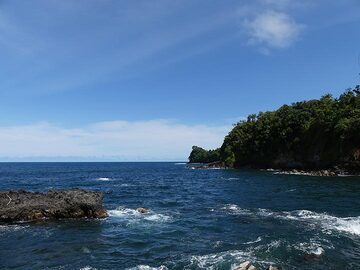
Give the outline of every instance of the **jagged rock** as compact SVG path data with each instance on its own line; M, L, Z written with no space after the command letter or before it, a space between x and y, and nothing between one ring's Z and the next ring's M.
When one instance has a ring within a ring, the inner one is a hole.
M136 211L142 214L145 214L149 212L149 209L143 208L137 208Z
M304 257L305 260L308 261L316 261L321 259L322 258L322 254L308 253L310 254L305 254Z
M279 268L274 266L271 266L271 265L266 269L269 270L279 270Z
M220 161L215 161L217 162L206 163L199 165L194 166L190 166L191 169L226 169L225 163Z
M232 270L256 270L256 268L252 265L250 261L246 261L242 263L238 266L234 266L236 267Z
M83 190L81 189L71 189L69 190L51 190L45 193L24 191L25 190L15 191L6 191L0 192L0 222L4 222L27 221L43 219L76 218L106 218L108 215L102 204L103 196L101 192Z

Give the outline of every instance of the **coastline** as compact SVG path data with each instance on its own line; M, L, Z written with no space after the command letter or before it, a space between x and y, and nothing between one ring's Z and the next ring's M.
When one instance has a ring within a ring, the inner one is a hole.
M187 166L191 169L201 170L212 169L232 169L236 170L247 169L254 169L262 171L273 172L273 174L286 175L295 175L308 176L329 177L337 177L356 176L360 176L360 172L356 171L350 170L336 166L329 168L313 168L309 169L303 168L281 168L261 167L251 166L231 167L225 166L224 162L218 161L217 162L205 163L187 163Z

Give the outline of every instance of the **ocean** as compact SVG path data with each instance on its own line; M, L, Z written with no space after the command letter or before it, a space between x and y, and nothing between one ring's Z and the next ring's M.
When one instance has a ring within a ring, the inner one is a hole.
M72 220L42 221L12 224L0 224L0 269L80 269L84 270L107 269L218 269L229 270L237 264L249 259L259 269L264 269L271 264L287 269L360 269L360 177L317 177L293 175L282 175L272 171L242 170L190 170L185 163L0 163L0 190L24 189L34 191L45 191L51 189L81 188L102 191L104 195L104 204L110 216L103 220ZM143 215L134 210L139 207L150 208L150 213Z

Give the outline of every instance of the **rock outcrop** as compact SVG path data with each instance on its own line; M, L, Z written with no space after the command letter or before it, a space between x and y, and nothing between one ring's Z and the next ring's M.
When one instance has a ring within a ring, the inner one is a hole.
M136 211L142 214L146 214L149 213L150 210L146 208L140 207L141 208L137 208Z
M51 190L45 193L24 191L25 190L13 191L6 191L0 192L0 222L33 221L31 220L48 219L75 218L104 218L108 216L106 211L103 207L102 203L103 199L103 194L100 192L83 190L81 189L71 189L69 190Z
M240 264L241 265L236 266L233 268L231 269L236 270L256 270L256 268L250 261L246 261ZM271 265L265 270L280 270L280 268L279 268Z
M207 163L195 164L189 163L188 166L190 166L191 169L226 169L225 163L220 161L216 161L216 162Z
M279 270L279 268L274 266L269 266L267 270Z
M240 265L235 267L233 270L256 270L256 268L252 265L250 261L246 261L240 264Z

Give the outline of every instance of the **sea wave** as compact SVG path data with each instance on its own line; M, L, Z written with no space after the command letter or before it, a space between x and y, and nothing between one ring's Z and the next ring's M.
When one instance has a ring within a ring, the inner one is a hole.
M12 225L0 225L0 234L4 232L12 232L21 230L25 229L29 227L28 225L14 225L10 224Z
M90 266L86 266L79 269L80 270L96 270L98 269Z
M146 265L138 265L138 266L130 268L127 268L127 270L165 270L169 269L167 267L162 265L159 267L153 267Z
M179 163L175 163L175 165L186 165L188 163L182 162L177 162Z
M262 239L259 235L259 237L256 238L258 239L251 241L249 241L242 244L252 244L257 243L263 240Z
M294 246L294 248L308 254L313 254L319 256L324 254L325 252L325 251L321 244L317 242L310 240L310 242L302 242L297 245ZM327 248L329 248L328 246ZM332 248L331 246L330 248Z
M171 217L167 215L163 214L157 213L151 210L147 213L144 214L137 211L138 210L122 207L121 206L113 210L108 210L109 216L111 217L128 220L131 221L137 221L144 220L152 222L167 222L171 220Z
M238 180L241 178L235 177L231 177L225 178L227 177L221 177L221 179L226 180Z
M100 177L95 180L102 181L111 181L112 179L108 177Z
M234 269L235 266L245 261L250 261L255 262L259 265L263 267L267 265L272 264L273 262L262 260L256 257L254 250L232 250L228 251L223 252L204 255L192 256L190 260L190 264L186 269L195 267L201 269L216 269L223 268L224 264L228 264L231 269Z
M343 232L354 235L360 236L360 216L350 217L338 217L330 215L326 213L319 213L307 210L283 211L278 212L267 209L258 208L252 210L248 209L244 209L234 204L228 204L221 208L231 214L258 217L281 219L299 221L321 226L326 232L330 233L333 231Z
M254 260L254 257L251 251L242 251L234 250L232 251L228 251L217 253L205 255L192 256L190 260L190 265L193 266L197 267L201 269L216 269L216 266L225 262L226 261L231 262L238 261L240 262L248 260Z

